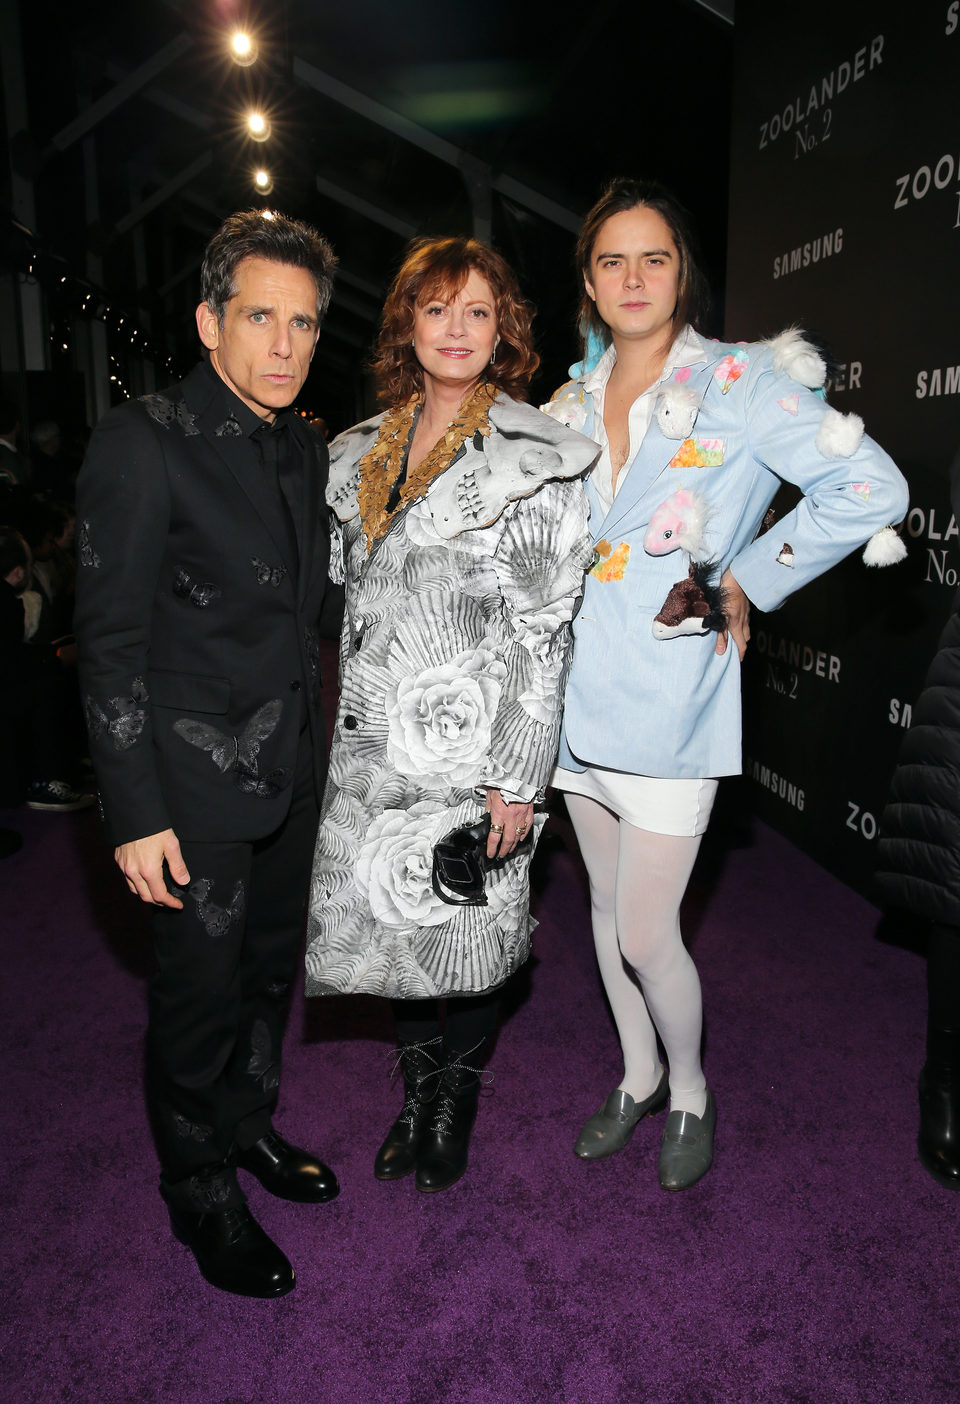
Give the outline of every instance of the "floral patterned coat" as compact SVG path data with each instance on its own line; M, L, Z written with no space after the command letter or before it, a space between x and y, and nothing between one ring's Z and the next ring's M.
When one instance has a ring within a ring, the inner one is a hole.
M525 404L498 395L489 412L490 435L469 440L419 499L401 509L368 555L357 502L358 465L375 441L382 415L349 430L333 443L328 498L338 520L347 601L341 645L341 693L314 865L308 928L307 994L362 992L405 998L485 991L502 983L529 955L528 856L517 856L487 880L488 906L449 906L434 894L431 857L436 840L484 812L484 787L498 786L509 799L541 798L555 758L571 635L570 624L593 552L582 474L596 456L596 445Z

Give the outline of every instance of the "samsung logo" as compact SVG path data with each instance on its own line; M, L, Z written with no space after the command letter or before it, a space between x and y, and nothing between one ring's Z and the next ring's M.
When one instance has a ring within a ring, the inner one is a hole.
M918 372L916 380L915 397L919 399L944 395L960 394L960 365L934 368L929 372L925 370Z
M777 280L843 252L843 228L839 227L835 230L803 244L775 258L773 264L773 279Z
M805 793L801 787L774 771L768 766L746 757L744 763L744 772L758 784L799 812L803 812L805 807Z

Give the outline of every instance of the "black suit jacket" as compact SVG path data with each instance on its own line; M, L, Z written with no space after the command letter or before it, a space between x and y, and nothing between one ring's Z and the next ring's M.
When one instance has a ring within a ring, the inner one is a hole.
M317 639L324 607L338 599L327 578L330 540L325 499L327 447L297 416L290 416L289 432L304 464L299 565L290 558L289 534L278 493L265 473L255 446L231 411L239 402L210 369L200 364L177 387L110 410L97 427L77 483L78 565L75 625L80 651L80 678L104 815L114 844L173 828L181 839L200 841L252 840L272 832L287 814L300 734L305 724L311 728L319 799L325 762Z

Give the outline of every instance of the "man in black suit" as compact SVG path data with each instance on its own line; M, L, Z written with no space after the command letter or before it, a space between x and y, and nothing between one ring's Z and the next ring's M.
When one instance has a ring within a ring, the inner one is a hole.
M271 1126L279 1079L283 1021L300 942L325 763L317 639L322 616L335 602L327 579L326 446L289 410L307 375L332 285L335 256L315 229L282 216L250 211L228 217L206 248L196 326L208 356L178 386L110 410L94 433L78 484L78 568L76 616L82 690L105 819L128 888L153 907L157 971L150 986L147 1043L148 1092L162 1167L161 1188L176 1236L190 1247L206 1280L227 1291L262 1298L282 1295L295 1285L291 1264L251 1215L237 1180L238 1165L283 1199L320 1203L338 1194L337 1178L322 1162L285 1141Z

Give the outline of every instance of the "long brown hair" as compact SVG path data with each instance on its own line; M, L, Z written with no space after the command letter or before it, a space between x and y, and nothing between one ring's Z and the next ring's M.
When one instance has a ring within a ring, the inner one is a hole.
M679 270L677 303L673 316L675 337L686 323L699 330L709 304L709 286L700 266L696 240L689 214L679 200L665 187L654 181L619 178L610 183L585 218L575 251L576 265L581 278L581 299L578 311L578 323L584 354L590 332L596 333L607 347L611 342L610 332L583 286L583 279L590 276L592 251L601 228L609 217L640 207L652 209L662 217L668 226L679 254Z
M423 387L423 372L412 346L416 307L436 298L446 302L455 298L474 270L486 280L493 294L499 338L495 359L485 370L484 379L513 399L522 400L540 359L532 346L532 310L522 297L515 276L506 261L489 246L470 237L452 236L441 238L421 238L411 243L386 299L372 368L378 380L378 399L389 406L402 403Z

